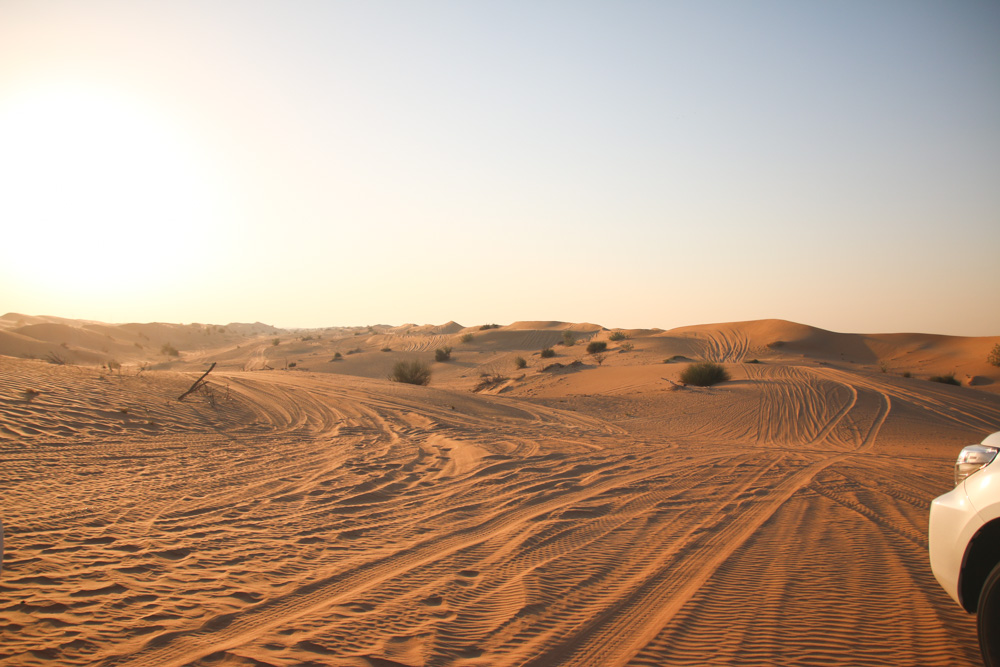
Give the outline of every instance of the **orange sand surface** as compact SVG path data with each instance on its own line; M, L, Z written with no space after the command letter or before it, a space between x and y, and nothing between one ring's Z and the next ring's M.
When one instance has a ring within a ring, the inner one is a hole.
M0 582L0 665L332 665L381 667L431 665L978 665L974 622L938 588L928 565L926 531L929 502L951 487L952 464L959 448L1000 428L1000 370L985 361L999 339L907 334L839 334L779 320L625 332L624 341L598 325L526 321L487 330L458 324L290 331L259 325L105 324L10 314L0 319L0 478L5 551ZM698 359L723 362L733 379L711 388L682 387L679 373ZM430 362L434 377L427 388L386 381L394 362L415 359ZM177 401L212 361L209 388ZM598 363L584 348L592 340L608 340L608 355ZM953 372L965 387L928 382L928 376ZM452 360L434 363L434 349L452 346ZM568 330L577 344L559 344Z

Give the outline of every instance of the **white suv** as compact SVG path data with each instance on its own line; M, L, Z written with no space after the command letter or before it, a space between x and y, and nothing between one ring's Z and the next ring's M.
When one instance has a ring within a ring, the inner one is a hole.
M929 551L932 570L939 583L966 611L977 614L978 637L984 662L988 667L1000 667L1000 462L995 462L1000 451L1000 431L985 438L981 444L968 446L961 451L955 466L955 489L935 499L931 505L929 525Z

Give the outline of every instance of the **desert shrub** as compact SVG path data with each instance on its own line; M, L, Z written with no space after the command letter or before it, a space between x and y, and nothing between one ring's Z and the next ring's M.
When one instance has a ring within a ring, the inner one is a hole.
M340 361L344 358L340 352L336 352L331 361Z
M745 361L744 363L751 364L758 364L762 363L757 359L756 358Z
M593 354L602 352L606 351L607 347L607 341L593 341L588 344L586 350L588 354Z
M902 377L907 378L908 378L912 377L912 373L909 371L905 371L902 373Z
M278 346L280 343L280 339L278 338L274 338L272 341L272 345L274 346Z
M387 346L384 347L380 349L381 352L390 352L392 351L391 347Z
M348 351L346 354L349 355L361 353L364 351L359 347L360 348L355 348Z
M517 356L514 360L514 364L516 369L524 369L527 364L526 360L522 356Z
M297 366L297 362L293 362L295 361L288 363L288 368L294 368Z
M600 366L607 357L607 352L595 352L590 355L595 362Z
M466 333L461 336L460 341L462 343L467 343L471 342L474 338L474 335L471 333Z
M572 346L576 344L576 340L572 332L568 331L564 331L562 334L562 338L561 343L565 346Z
M493 388L507 381L509 379L498 371L494 369L489 370L489 371L481 373L479 383L473 388L472 392L479 392L484 390Z
M710 386L730 379L729 374L723 366L712 362L702 362L690 365L682 372L680 378L681 382L687 385L702 386Z
M444 362L450 360L452 348L449 346L444 346L446 347L435 349L435 361L440 362Z
M628 337L626 333L622 331L618 330L613 332L609 335L609 341L619 341L626 340Z
M928 379L933 382L951 385L960 386L960 382L956 379L954 373L951 373L943 375L937 376L932 376Z
M630 342L624 342L620 347L621 351L624 352L631 352L634 348L634 344Z
M551 348L545 348L541 350L540 355L543 358L550 358L555 356L555 351Z
M480 326L480 330L487 330L500 328L499 324L490 323L492 324L485 324Z
M996 344L989 354L987 360L991 365L1000 367L1000 344Z
M55 352L49 352L46 356L46 361L51 364L58 365L65 365L67 362L65 358Z
M161 349L161 353L166 355L175 357L179 356L179 351L169 343L164 343Z
M401 361L395 364L392 372L388 377L390 381L419 385L425 385L429 384L431 376L431 371L427 364L417 360L412 361Z

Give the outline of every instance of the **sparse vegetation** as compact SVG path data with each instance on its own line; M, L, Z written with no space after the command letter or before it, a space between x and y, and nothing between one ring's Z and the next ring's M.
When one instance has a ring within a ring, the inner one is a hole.
M517 356L514 360L514 364L516 369L524 369L527 365L526 361L522 356Z
M382 352L390 352L392 351L391 347L387 346L380 348L381 353Z
M991 365L1000 367L1000 344L996 344L987 357L987 360Z
M620 347L621 351L624 352L631 352L634 348L634 344L630 342L624 342Z
M294 368L297 366L297 362L293 362L295 361L288 363L287 367L290 368Z
M575 346L576 340L572 332L567 330L568 331L563 331L562 336L561 344L565 346Z
M599 366L603 364L603 362L607 357L607 352L595 352L590 355L594 361L596 361Z
M607 341L591 341L587 346L586 350L588 354L594 355L592 354L603 352L607 350Z
M730 375L723 366L712 362L700 362L688 366L681 374L680 378L681 382L687 385L702 386L711 386L730 379Z
M758 364L762 363L757 359L755 358L753 359L747 360L743 363L752 364Z
M930 381L945 384L957 386L961 386L961 384L955 377L954 372L944 375L932 376L928 378Z
M161 353L162 353L168 356L172 356L176 357L179 356L179 351L169 343L164 343L161 347Z
M332 361L342 361L343 357L343 356L340 352L336 352L331 360Z
M46 356L46 361L51 364L58 365L65 365L67 362L65 358L55 352L49 352Z
M625 331L617 330L612 332L609 336L609 340L617 342L618 341L626 340L628 337Z
M500 328L499 324L490 323L492 324L485 324L480 326L480 330L487 330Z
M541 358L550 358L555 356L555 351L551 348L543 348L540 353Z
M280 343L280 339L278 338L274 338L272 341L272 345L274 346L278 346Z
M909 371L905 371L902 373L902 377L907 378L908 378L912 377L912 373Z
M460 341L462 343L467 343L471 342L474 338L474 335L471 333L466 333L461 336Z
M488 371L481 373L480 377L481 377L480 381L473 390L473 392L479 392L484 390L493 388L507 381L509 379L494 368Z
M425 385L429 384L431 376L431 370L426 364L418 360L412 361L401 361L395 364L392 372L387 378L392 381L417 385Z
M348 351L347 352L346 354L349 355L361 353L364 351L359 347Z
M440 362L444 362L449 361L451 357L452 347L448 346L444 346L446 347L435 349L435 361Z

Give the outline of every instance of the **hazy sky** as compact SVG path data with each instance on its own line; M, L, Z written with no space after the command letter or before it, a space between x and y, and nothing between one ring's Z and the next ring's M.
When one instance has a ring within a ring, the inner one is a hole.
M1000 335L1000 2L901 0L746 2L591 1L57 2L0 0L0 311L123 321L260 321L283 326L558 320L595 322L610 327L661 327L775 317L846 332L914 331L971 335Z

